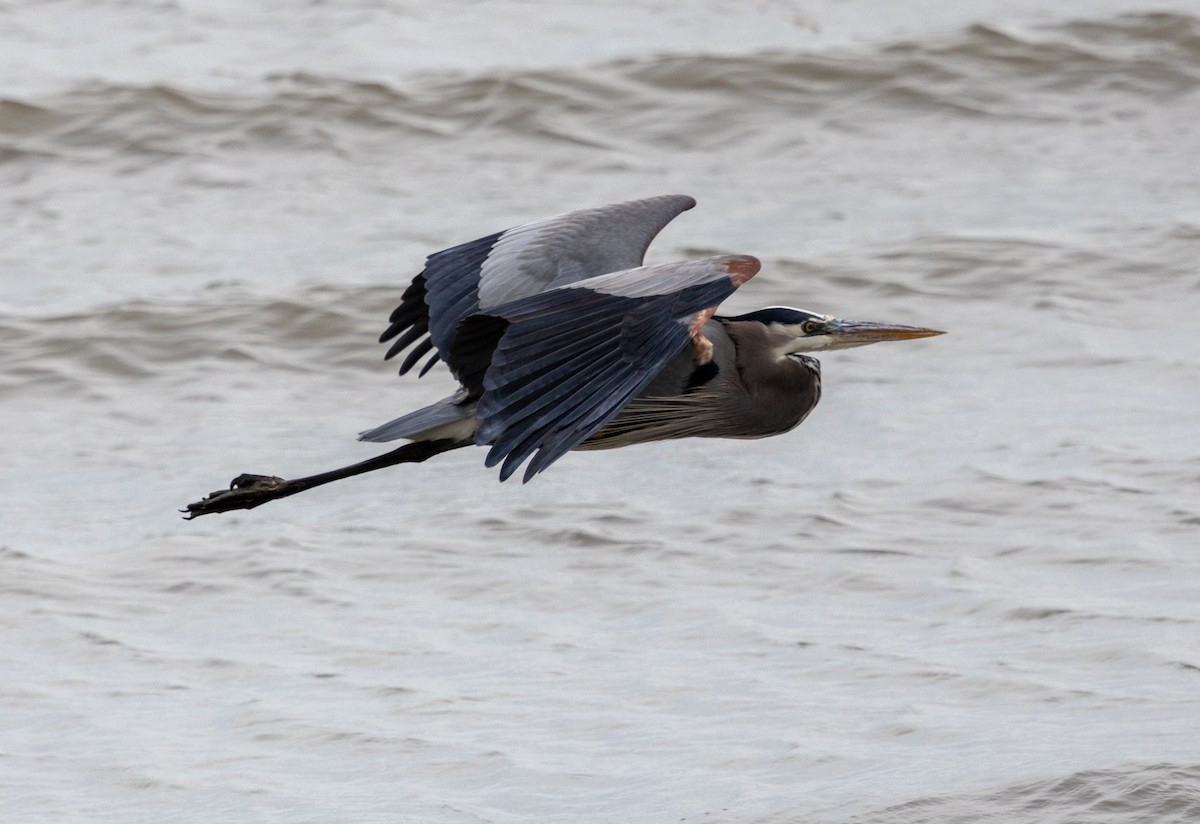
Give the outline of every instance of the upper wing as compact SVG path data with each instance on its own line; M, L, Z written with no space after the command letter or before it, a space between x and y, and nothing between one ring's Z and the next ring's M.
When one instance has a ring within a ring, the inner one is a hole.
M481 380L482 393L474 412L481 422L475 434L476 444L492 444L486 462L489 467L503 461L501 480L508 478L525 459L537 452L526 471L526 481L604 426L689 343L695 323L759 270L759 261L748 256L725 256L687 262L656 265L602 275L510 302L463 321L460 331L461 344L450 356L460 371ZM499 335L494 347L471 342Z
M420 374L449 353L459 322L472 315L567 284L608 273L640 266L649 243L673 218L696 204L692 197L667 195L572 212L526 224L433 254L427 258L425 267L403 294L400 306L390 315L390 325L380 338L381 343L397 337L384 358L389 359L416 343L401 365L400 374L406 374L432 347L437 349Z

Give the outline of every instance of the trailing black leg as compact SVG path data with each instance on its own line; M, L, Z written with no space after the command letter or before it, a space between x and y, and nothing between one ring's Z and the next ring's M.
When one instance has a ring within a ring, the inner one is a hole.
M216 490L202 500L187 505L183 511L187 520L203 515L242 509L251 509L273 500L285 497L338 480L398 464L421 462L441 453L473 444L469 441L441 439L408 443L390 452L349 466L310 476L289 480L273 476L243 474L233 479L228 490Z

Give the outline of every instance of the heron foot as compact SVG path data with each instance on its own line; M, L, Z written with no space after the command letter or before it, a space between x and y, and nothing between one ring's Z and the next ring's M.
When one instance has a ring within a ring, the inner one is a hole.
M250 474L241 474L232 480L228 489L214 491L199 501L187 505L186 509L180 511L185 513L184 518L190 520L201 515L223 512L240 509L251 509L279 497L281 491L288 482L279 477Z
M264 485L273 489L278 487L285 480L276 476L268 476L244 473L234 478L230 483L230 490L244 489L248 490L254 488Z

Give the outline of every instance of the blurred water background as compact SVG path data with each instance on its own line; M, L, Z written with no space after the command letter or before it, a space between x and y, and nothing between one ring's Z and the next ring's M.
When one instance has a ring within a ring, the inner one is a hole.
M1200 2L778 0L233 2L229 0L8 0L0 5L0 811L3 821L476 822L1183 822L1200 816ZM677 191L700 200L651 247L651 262L719 252L759 255L765 271L727 305L736 312L773 304L950 330L947 337L824 356L825 399L795 433L761 442L691 441L569 456L528 486L498 483L477 449L344 482L250 512L182 522L175 510L244 471L299 476L376 454L353 434L444 394L447 378L398 379L374 339L427 252L571 208Z

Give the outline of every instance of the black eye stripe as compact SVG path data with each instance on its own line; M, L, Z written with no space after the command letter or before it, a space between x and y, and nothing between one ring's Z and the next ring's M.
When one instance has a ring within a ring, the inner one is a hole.
M775 323L785 325L796 325L808 320L820 320L821 317L807 311L794 309L789 307L770 307L743 315L730 317L729 320L742 321L755 321L765 324Z

